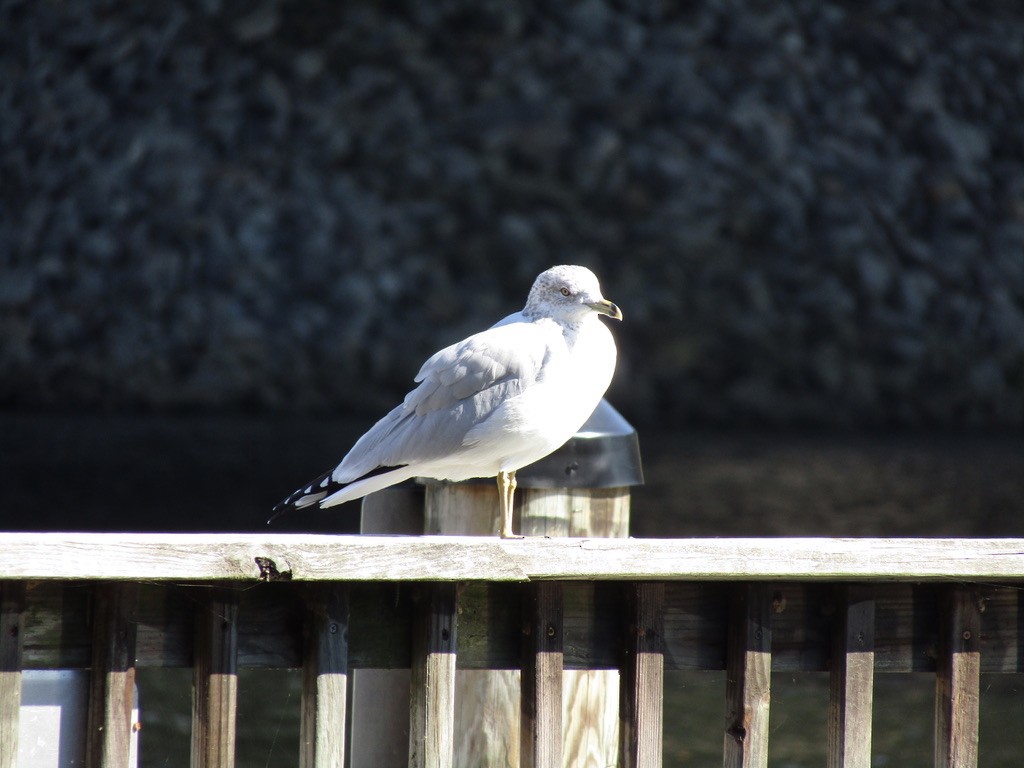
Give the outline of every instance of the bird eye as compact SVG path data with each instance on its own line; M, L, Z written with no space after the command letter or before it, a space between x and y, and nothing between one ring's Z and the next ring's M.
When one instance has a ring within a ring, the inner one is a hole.
M571 295L571 294L570 290L566 287L561 287L560 292L563 296L567 297Z

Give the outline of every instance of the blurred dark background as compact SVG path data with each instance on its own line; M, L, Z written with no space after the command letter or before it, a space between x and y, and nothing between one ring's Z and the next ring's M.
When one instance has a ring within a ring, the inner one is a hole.
M520 308L534 275L554 263L584 263L599 272L606 295L623 307L619 370L608 398L640 431L649 484L637 492L636 531L644 535L815 533L1017 534L1024 465L1024 7L1015 2L621 2L513 3L473 0L423 2L76 2L0 0L0 526L7 528L255 529L278 498L337 461L358 434L402 397L427 354ZM352 511L288 522L282 527L342 529L355 520Z

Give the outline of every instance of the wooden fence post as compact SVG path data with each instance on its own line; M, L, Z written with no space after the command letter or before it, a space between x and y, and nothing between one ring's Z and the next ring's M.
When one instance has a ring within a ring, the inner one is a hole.
M948 588L940 603L940 621L939 652L937 660L935 732L935 765L939 768L973 768L977 767L979 722L981 605L977 588L962 586Z
M660 768L662 761L664 670L663 618L665 587L664 583L633 583L626 586L628 593L627 605L631 614L620 686L620 765L624 768Z
M92 616L92 655L87 722L86 768L107 768L129 765L132 741L132 715L134 704L135 678L135 649L136 623L134 617L138 595L138 584L124 582L98 584L93 591Z
M235 760L235 745L237 702L237 674L238 608L237 595L217 590L204 605L200 605L197 611L194 668L191 768L233 768Z
M422 585L416 610L412 654L409 753L409 768L451 768L454 764L455 718L455 684L457 629L457 613L456 585L448 583Z
M523 758L521 751L519 708L521 691L515 670L476 670L459 672L457 692L457 761L458 765L517 766ZM629 488L521 488L516 495L518 530L527 536L565 536L628 537L630 497ZM563 687L563 765L614 765L618 755L618 672L614 670L565 671ZM489 483L429 484L426 489L425 526L429 533L472 535L496 535L499 517L498 496L494 484Z
M563 763L562 716L563 654L563 592L561 583L549 582L538 582L527 587L528 596L524 600L523 634L524 640L521 686L520 768L561 768Z
M871 768L871 757L874 662L874 637L875 615L874 589L870 586L845 585L836 590L837 602L832 641L828 743L828 768Z
M21 582L0 582L0 768L16 768L18 756L18 746L24 636L24 617L25 585Z
M520 764L520 688L517 671L511 670L463 670L458 672L456 680L456 737L455 752L457 765L482 765L513 768ZM427 533L471 535L497 535L499 522L498 492L494 483L470 483L455 484L430 483L426 486L424 529ZM517 508L523 495L521 490L517 495Z
M736 585L733 591L727 641L726 726L724 744L724 768L767 768L768 750L771 665L771 602L768 583L760 582Z
M316 585L308 596L306 648L303 669L302 712L300 726L300 768L345 768L346 707L348 692L348 632L349 614L348 591L347 586Z

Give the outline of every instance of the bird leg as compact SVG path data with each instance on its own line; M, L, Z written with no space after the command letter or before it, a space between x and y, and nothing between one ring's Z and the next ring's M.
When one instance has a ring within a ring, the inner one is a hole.
M501 538L522 538L513 533L512 525L514 496L517 485L514 470L509 472L499 471L497 475L501 521L500 534Z

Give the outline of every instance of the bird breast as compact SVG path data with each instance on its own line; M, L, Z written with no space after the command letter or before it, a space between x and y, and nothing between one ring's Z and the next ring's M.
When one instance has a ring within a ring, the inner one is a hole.
M559 362L546 366L543 378L516 397L509 399L490 417L467 435L467 442L473 442L477 455L487 452L498 469L508 471L518 469L542 458L561 446L581 427L596 408L610 383L615 368L616 350L611 334L595 315L591 324L563 337L566 350L552 357ZM516 435L516 441L508 440L508 435ZM490 444L494 451L486 451Z

